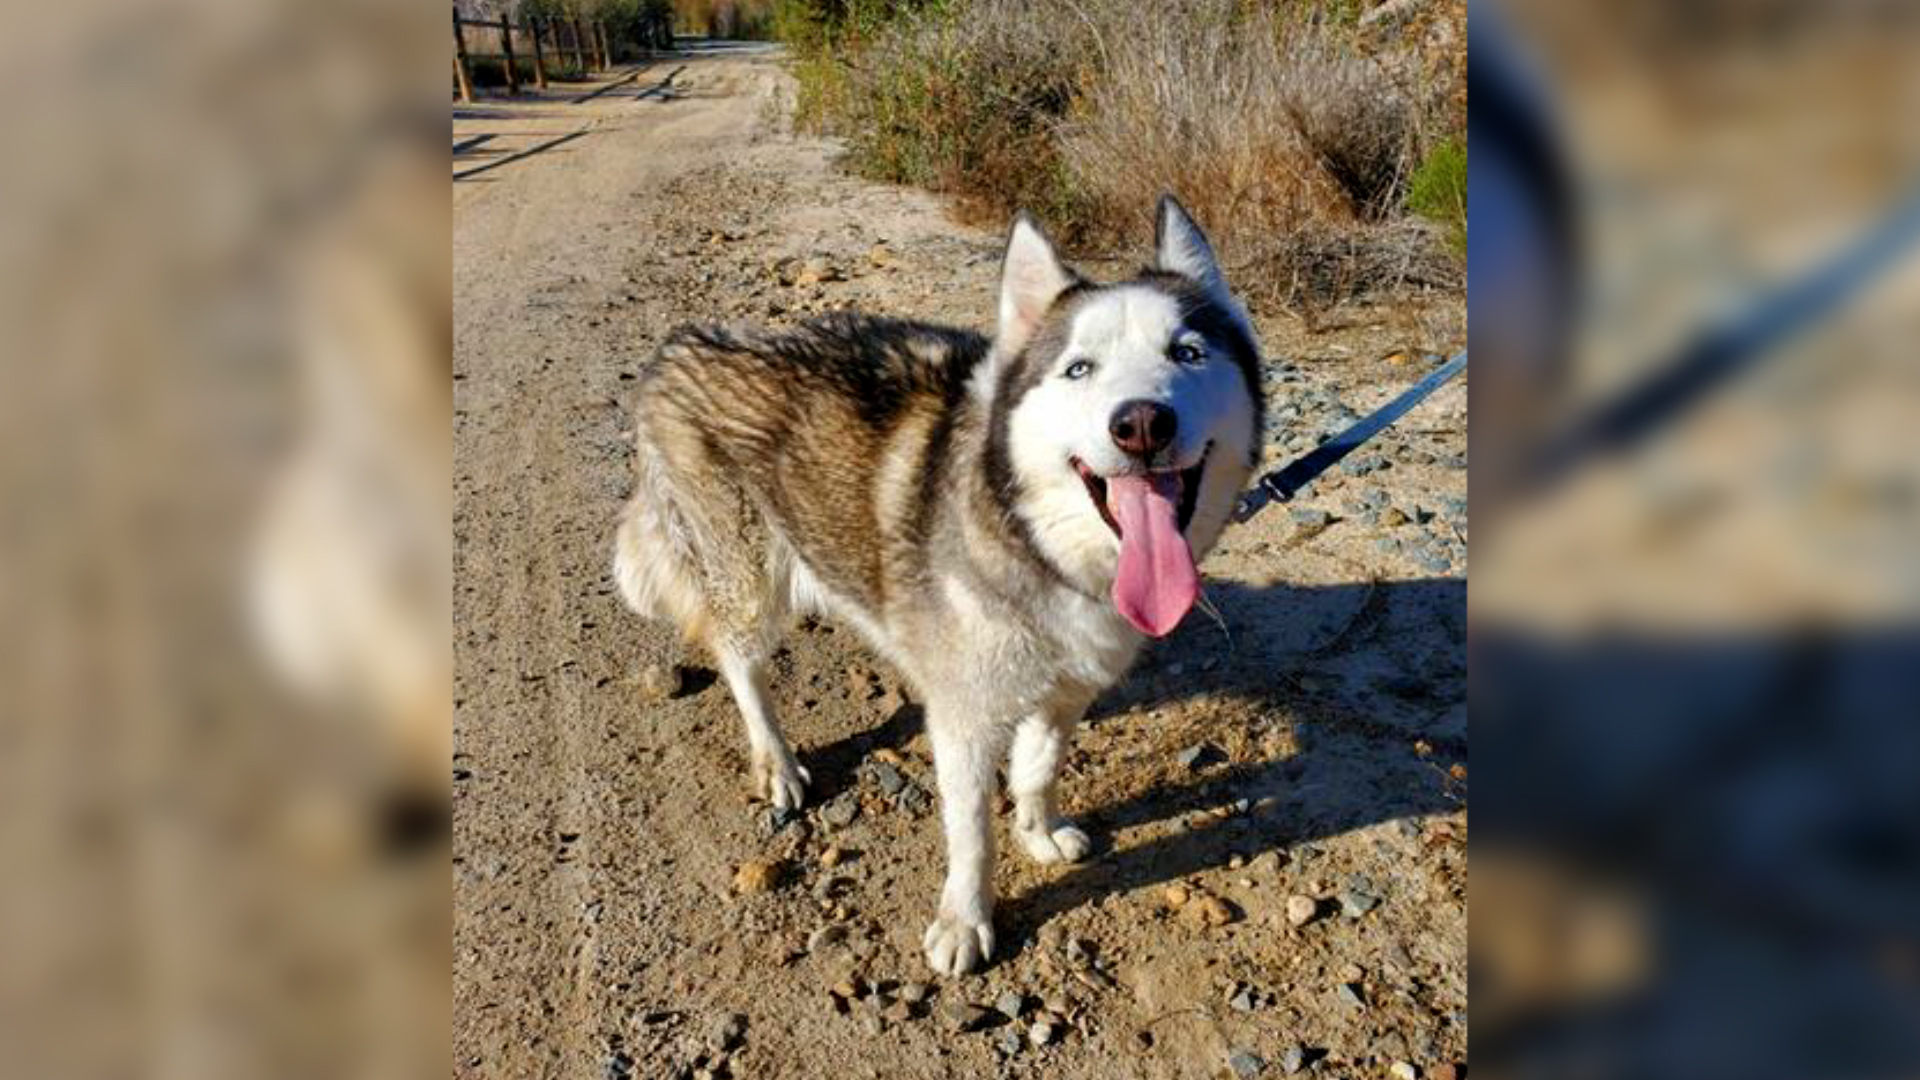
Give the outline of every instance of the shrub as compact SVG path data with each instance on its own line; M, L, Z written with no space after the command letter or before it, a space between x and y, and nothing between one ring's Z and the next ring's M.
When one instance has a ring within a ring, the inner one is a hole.
M1458 254L1465 255L1467 241L1468 156L1466 143L1451 138L1437 146L1421 163L1409 180L1406 202L1407 209L1446 227L1451 244Z
M1253 0L1168 0L1147 17L1129 0L1034 4L1013 0L780 0L774 23L795 49L802 122L843 135L851 168L870 177L953 193L974 216L1002 220L1018 207L1040 214L1056 237L1081 248L1138 239L1160 192L1174 191L1206 226L1228 260L1269 265L1276 259L1305 260L1267 275L1295 292L1361 291L1414 277L1434 278L1426 246L1440 243L1432 228L1389 228L1408 205L1408 184L1430 103L1400 89L1391 72L1411 70L1370 56L1355 29L1357 5L1267 6Z

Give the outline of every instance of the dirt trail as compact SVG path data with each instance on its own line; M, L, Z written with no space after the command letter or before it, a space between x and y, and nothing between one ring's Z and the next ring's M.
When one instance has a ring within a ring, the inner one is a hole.
M1038 869L1002 845L999 962L910 1003L926 974L917 943L940 883L940 839L924 736L892 673L831 626L802 628L780 659L774 687L786 728L816 779L807 814L783 825L749 800L740 724L724 689L665 633L622 610L607 578L609 528L630 481L624 395L641 359L671 324L705 317L780 322L841 305L980 326L990 312L999 236L955 225L932 196L853 181L832 168L833 144L790 134L791 86L770 50L706 50L658 65L592 102L483 105L456 114L455 143L481 136L455 170L584 128L584 135L455 183L456 692L454 1073L468 1077L924 1077L1005 1073L1058 1077L1222 1076L1235 1050L1260 1057L1275 1076L1301 1052L1315 1075L1383 1075L1395 1060L1430 1069L1465 1059L1465 391L1446 390L1355 466L1229 535L1205 569L1226 630L1197 615L1097 706L1068 764L1063 796L1105 852L1081 868ZM1272 379L1275 458L1387 397L1419 373L1418 353L1462 344L1464 305L1452 296L1344 312L1345 328L1308 335L1293 317L1259 317ZM780 888L739 896L732 879L743 861L785 860ZM956 1034L946 1009L983 1005L982 1030ZM1285 913L1292 894L1318 900L1313 920L1295 927ZM684 664L685 687L663 700L650 678Z

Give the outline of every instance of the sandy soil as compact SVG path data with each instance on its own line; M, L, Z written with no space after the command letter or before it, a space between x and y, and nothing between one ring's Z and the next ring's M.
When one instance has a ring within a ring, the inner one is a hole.
M1078 1078L1247 1075L1384 1076L1400 1061L1431 1077L1464 1060L1466 1043L1465 391L1453 385L1299 499L1232 531L1204 569L1225 627L1198 613L1095 707L1068 765L1063 798L1101 847L1077 868L1036 868L1003 843L997 962L973 979L932 981L917 948L942 872L930 762L911 695L846 633L815 625L793 634L775 679L785 727L816 780L807 813L783 824L749 799L739 719L703 660L622 609L607 577L609 531L630 479L625 394L641 360L670 325L692 319L788 320L838 305L984 326L990 311L999 236L956 225L935 197L856 181L835 170L833 143L790 133L791 89L774 54L745 48L664 61L595 101L486 104L457 112L454 141L492 134L455 162L455 172L575 130L584 135L455 183L456 613L454 1074L495 1077L919 1077L1002 1074ZM1464 337L1464 303L1460 297L1413 297L1316 318L1316 334L1286 312L1256 312L1271 363L1274 459L1386 399ZM775 887L741 893L735 872L752 861L777 863ZM1293 896L1316 901L1303 926L1286 916Z

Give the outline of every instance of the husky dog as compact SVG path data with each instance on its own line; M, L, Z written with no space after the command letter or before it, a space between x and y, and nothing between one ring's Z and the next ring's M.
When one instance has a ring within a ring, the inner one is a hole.
M1197 560L1212 546L1251 470L1263 413L1255 336L1200 229L1174 199L1159 202L1154 263L1124 283L1096 284L1066 267L1032 219L1016 217L1005 251L995 337L919 323L855 316L827 317L785 334L684 327L671 335L643 375L637 407L637 489L618 523L614 569L623 596L640 613L669 620L711 651L744 717L756 790L778 808L798 807L810 777L777 727L764 671L794 612L819 612L848 622L905 675L924 703L941 798L949 866L936 918L923 935L926 958L938 973L963 975L993 953L991 795L1003 753L1014 804L1012 834L1040 862L1078 862L1091 841L1058 813L1054 780L1073 728L1095 695L1121 678L1146 637L1169 634L1198 598Z

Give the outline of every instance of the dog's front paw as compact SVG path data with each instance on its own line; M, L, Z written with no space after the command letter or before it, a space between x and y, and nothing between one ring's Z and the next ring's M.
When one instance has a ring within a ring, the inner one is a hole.
M1031 858L1042 864L1074 863L1086 858L1093 845L1086 833L1061 819L1055 821L1030 828L1015 828L1015 835L1023 848Z
M923 945L928 963L939 975L958 976L969 973L991 957L994 941L991 921L975 921L943 913L926 930Z
M756 794L776 808L783 811L798 810L804 802L805 786L811 781L810 773L790 756L756 756L752 763L752 775Z

